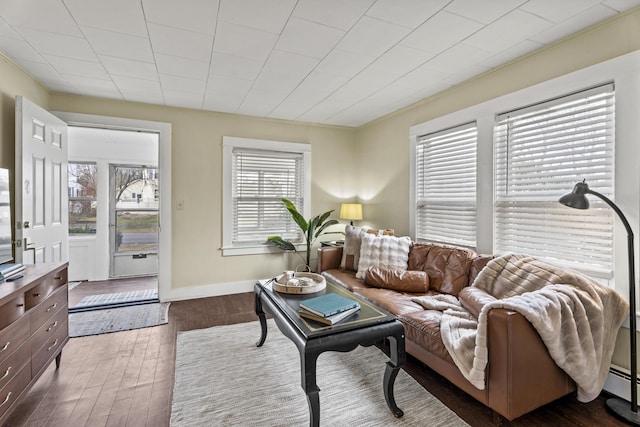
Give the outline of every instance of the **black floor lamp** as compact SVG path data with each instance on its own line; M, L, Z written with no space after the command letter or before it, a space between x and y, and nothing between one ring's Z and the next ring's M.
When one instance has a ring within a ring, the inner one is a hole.
M588 185L584 181L576 184L572 192L563 196L558 200L562 204L573 208L582 209L589 209L589 203L585 194L591 194L601 199L605 202L616 212L626 229L628 237L628 260L629 282L630 328L630 354L631 402L616 397L607 399L606 404L609 409L632 424L640 425L640 414L638 414L637 391L637 360L636 337L635 281L634 266L634 238L632 230L626 218L619 208L609 199L605 196L599 193L589 189Z

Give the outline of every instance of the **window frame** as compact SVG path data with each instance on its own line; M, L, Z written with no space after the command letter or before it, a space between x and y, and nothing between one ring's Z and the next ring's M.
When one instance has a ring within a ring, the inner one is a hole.
M240 244L233 242L233 152L234 148L240 148L258 151L277 151L301 154L303 163L303 180L302 184L303 202L301 213L307 219L310 213L311 175L311 145L306 143L256 139L237 137L223 136L223 169L222 220L222 256L230 256L260 254L282 252L282 250L268 243L258 244L254 243ZM305 243L301 243L299 248L303 249Z

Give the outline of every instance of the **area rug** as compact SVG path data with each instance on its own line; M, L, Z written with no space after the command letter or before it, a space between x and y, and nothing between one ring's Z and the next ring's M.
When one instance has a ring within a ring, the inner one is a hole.
M151 300L158 300L158 290L157 289L149 289L115 293L92 295L82 298L73 308L103 305L120 304L128 302Z
M300 383L301 379L299 354L294 344L280 333L273 321L269 319L267 339L263 347L257 348L255 344L260 335L259 322L230 325L178 333L176 347L176 368L170 425L174 427L205 426L309 426L308 404ZM431 426L467 426L465 422L429 393L401 369L395 383L395 399L405 415L398 420L392 415L385 402L382 384L387 357L376 347L359 347L350 353L328 352L319 356L317 367L317 383L320 388L320 426Z
M155 303L151 304L147 304L100 310L72 313L69 314L69 333L70 337L76 337L101 334L142 328L160 325L168 323L168 317L169 303Z

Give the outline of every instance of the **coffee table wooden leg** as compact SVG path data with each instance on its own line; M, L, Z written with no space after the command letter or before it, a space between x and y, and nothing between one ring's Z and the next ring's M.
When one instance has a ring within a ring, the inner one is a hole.
M403 332L395 336L388 337L390 345L390 360L386 365L384 376L383 385L385 399L389 408L395 417L398 418L402 417L405 413L396 405L394 394L394 383L399 371L404 364L406 360L404 337L404 330Z
M319 427L320 423L320 412L319 389L316 383L316 363L318 354L312 353L301 352L301 365L302 387L306 394L309 408L310 420L310 427Z
M264 343L266 339L267 335L267 325L266 316L262 308L261 296L261 292L255 292L255 311L259 318L261 327L261 336L256 345L257 347L261 347Z

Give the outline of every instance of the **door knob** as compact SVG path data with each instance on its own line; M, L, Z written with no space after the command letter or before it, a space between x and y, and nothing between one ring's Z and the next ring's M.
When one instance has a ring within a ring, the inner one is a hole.
M26 229L30 228L30 222L28 221L24 221L23 228Z

